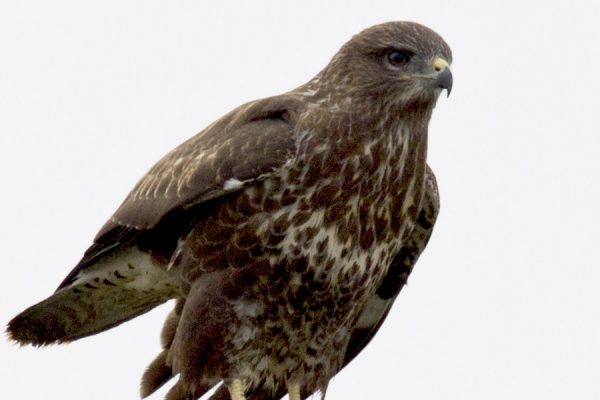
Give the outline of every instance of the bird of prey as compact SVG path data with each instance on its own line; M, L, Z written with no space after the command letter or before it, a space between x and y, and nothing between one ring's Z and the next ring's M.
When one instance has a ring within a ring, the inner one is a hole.
M172 378L178 378L166 396L170 400L197 399L218 384L213 399L277 399L289 392L290 400L300 400L316 392L324 396L329 380L363 349L377 331L431 235L439 205L435 177L426 163L428 124L441 91L452 91L451 50L440 36L428 28L413 22L389 22L365 29L343 45L327 66L307 83L284 94L254 101L240 106L167 154L141 179L107 223L101 229L77 266L69 273L54 294L10 320L7 330L11 340L37 346L74 340L101 332L139 315L168 300L176 299L176 306L165 322L161 337L163 349L142 377L141 397L146 397Z

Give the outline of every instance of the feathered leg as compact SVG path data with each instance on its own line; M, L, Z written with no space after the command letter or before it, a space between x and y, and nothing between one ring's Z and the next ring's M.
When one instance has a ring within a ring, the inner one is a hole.
M300 388L299 384L295 383L288 383L288 388L289 400L301 400Z
M246 400L246 399L243 388L242 381L239 379L233 379L233 380L229 386L228 384L229 393L230 391L231 400Z

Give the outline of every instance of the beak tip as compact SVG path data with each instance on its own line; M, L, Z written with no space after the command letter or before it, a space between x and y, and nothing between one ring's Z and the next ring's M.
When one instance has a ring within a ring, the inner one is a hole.
M448 98L452 90L453 82L453 77L451 72L449 68L446 68L438 74L436 80L436 87L440 88L441 89L446 89Z

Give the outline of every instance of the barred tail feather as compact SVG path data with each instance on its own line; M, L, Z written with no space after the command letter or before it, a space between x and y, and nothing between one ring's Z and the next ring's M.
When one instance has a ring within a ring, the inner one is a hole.
M178 295L179 289L177 284L166 270L151 259L149 255L135 248L130 248L119 252L79 271L72 283L59 289L50 297L28 308L9 322L7 329L9 338L23 345L30 344L37 346L71 341L104 331L148 311L158 305Z

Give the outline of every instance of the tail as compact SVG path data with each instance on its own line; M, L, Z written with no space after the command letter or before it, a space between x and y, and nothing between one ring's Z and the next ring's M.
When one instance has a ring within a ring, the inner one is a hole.
M73 271L71 282L59 288L53 295L23 311L8 323L7 332L9 338L23 345L31 344L36 346L67 342L98 333L111 328L148 311L167 300L181 295L179 286L170 272L147 253L140 250L136 247L129 247L102 258L94 264Z

